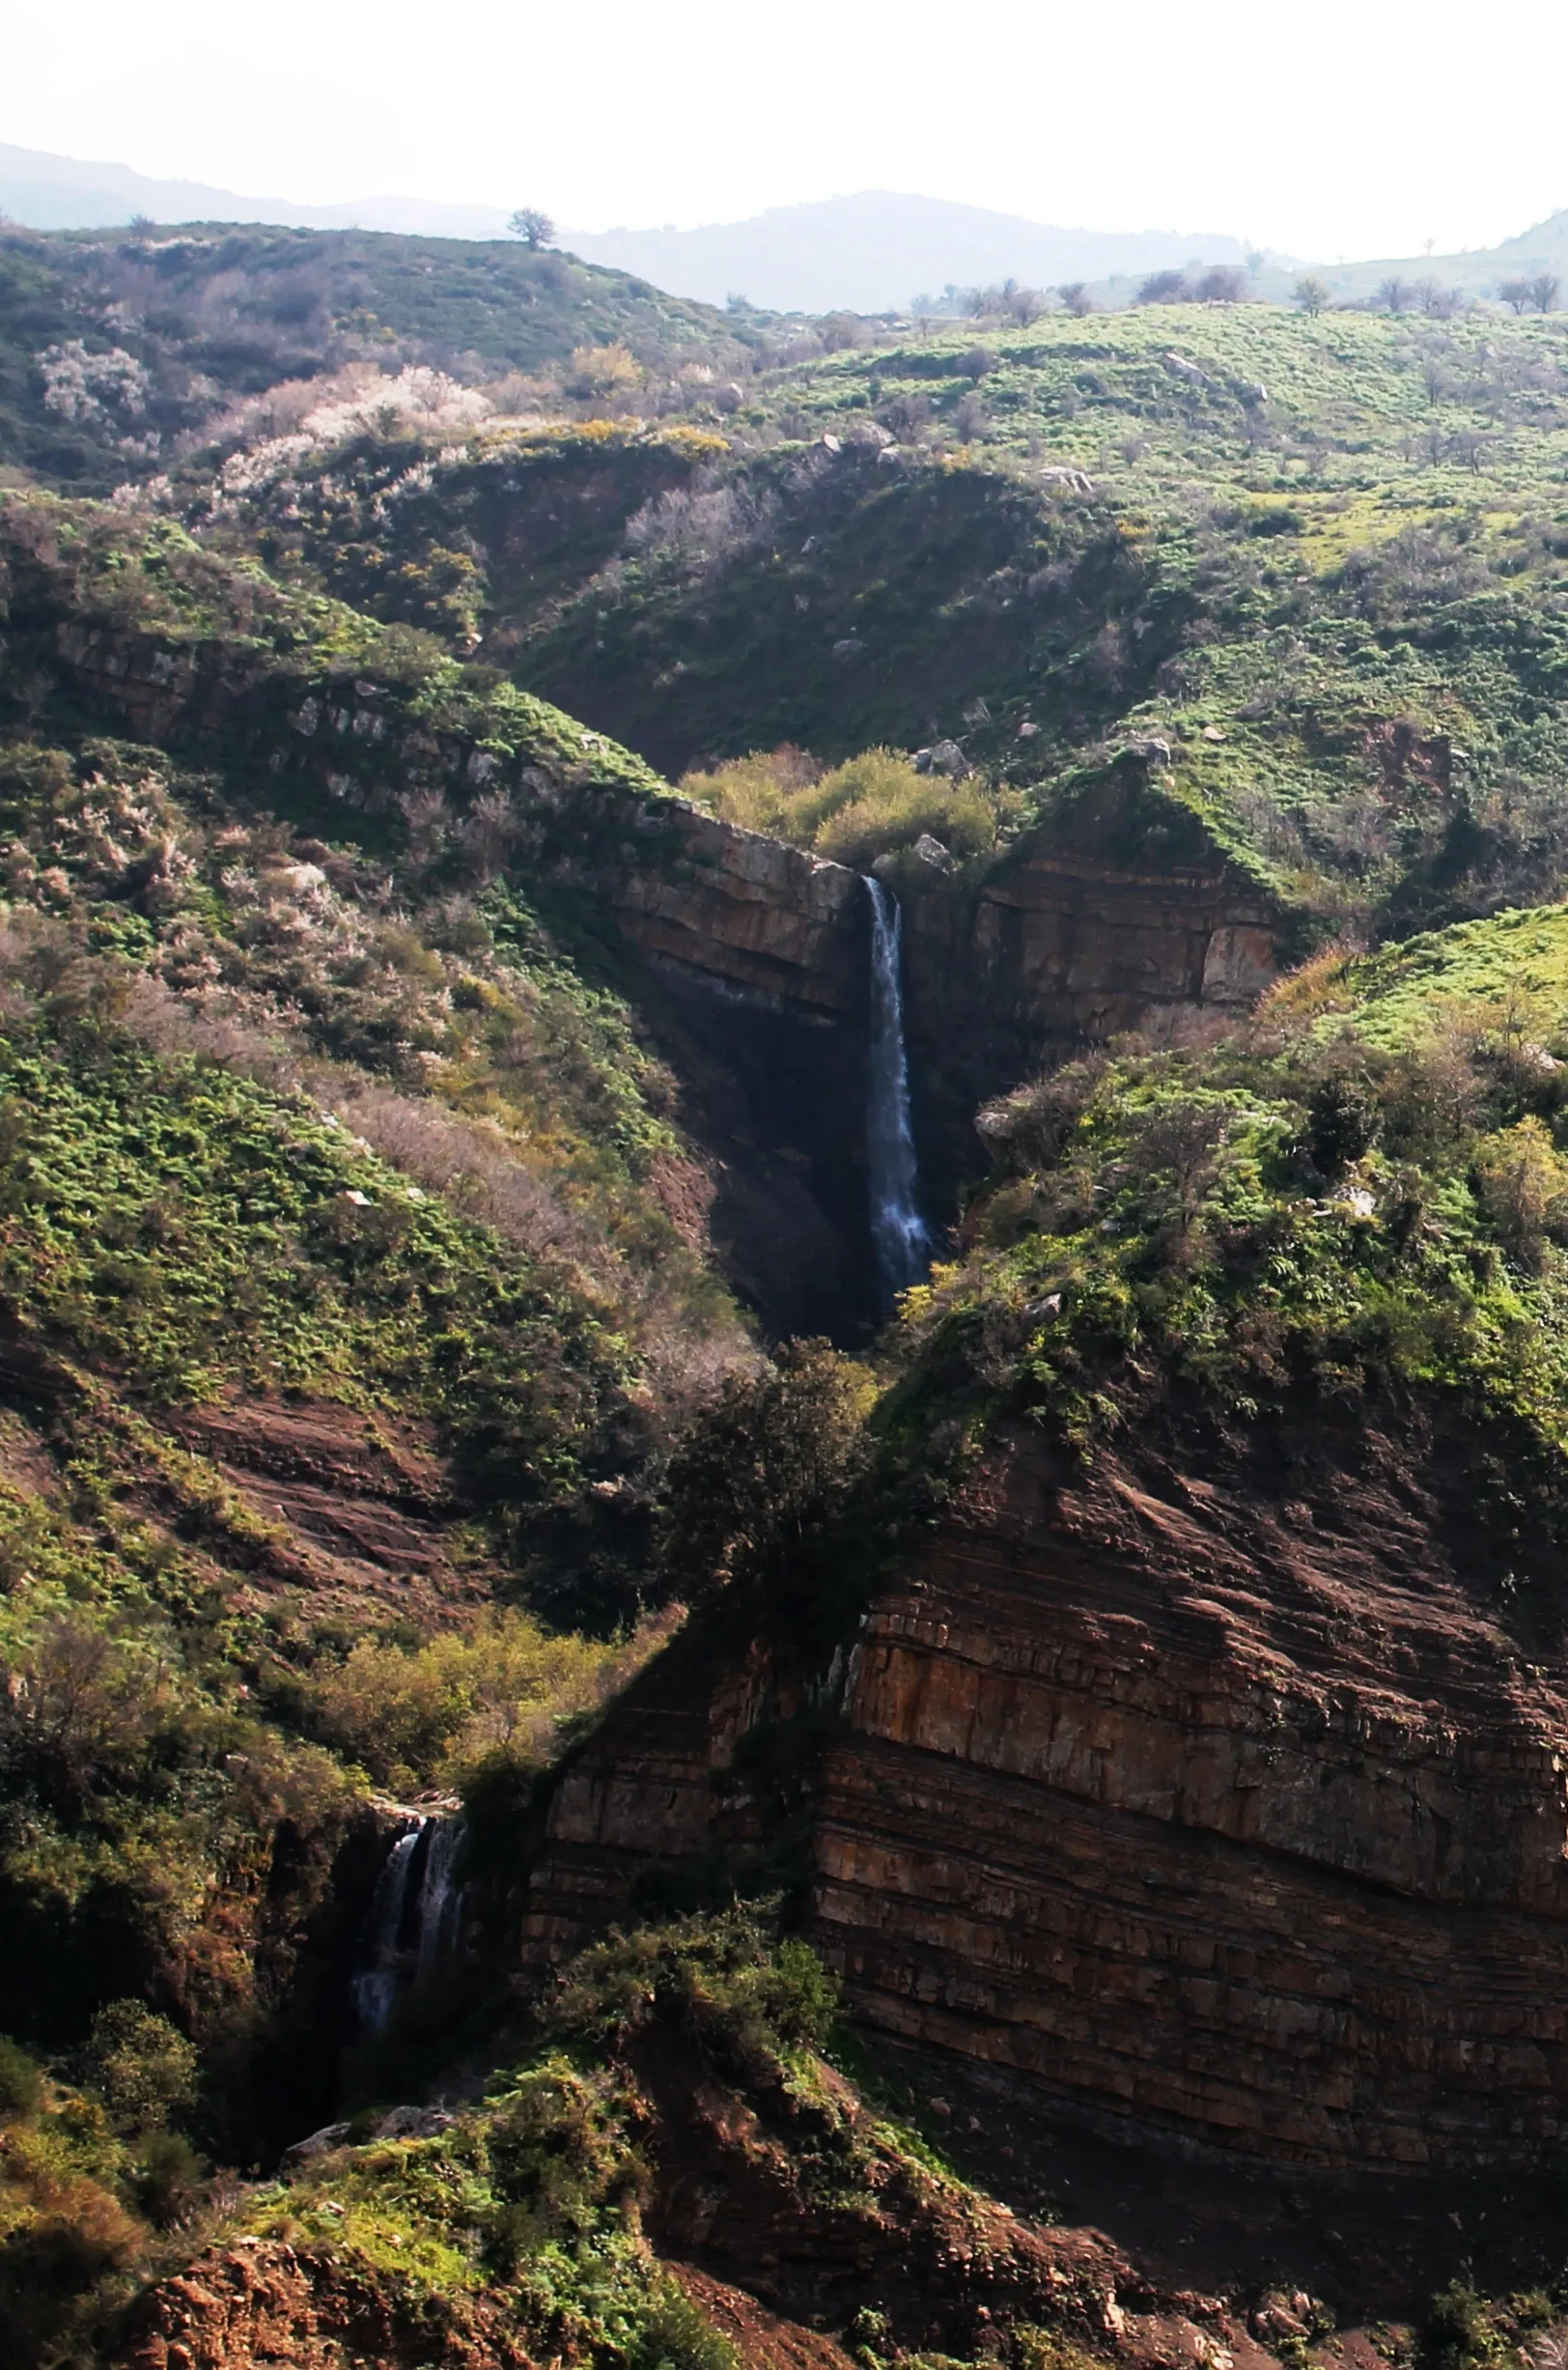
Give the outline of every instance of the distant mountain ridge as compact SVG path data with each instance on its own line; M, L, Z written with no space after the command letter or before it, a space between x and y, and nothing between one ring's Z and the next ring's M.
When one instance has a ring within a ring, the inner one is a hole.
M767 309L802 312L904 310L919 293L1016 278L1030 283L1128 278L1192 262L1240 264L1246 250L1233 236L1167 231L1110 233L1057 228L976 207L884 191L872 191L772 210L746 221L690 229L562 231L562 243L584 260L634 272L673 294L722 304L733 292ZM276 197L252 197L190 181L151 179L118 163L82 162L0 142L0 214L36 229L108 228L144 215L156 222L222 221L310 228L351 228L468 239L505 237L507 210L387 195L315 207Z
M561 230L560 244L588 263L631 273L672 296L720 306L734 294L766 310L805 313L907 311L919 296L1014 279L1042 289L1083 280L1101 302L1122 303L1148 273L1197 265L1252 266L1251 292L1272 300L1287 299L1303 263L1277 253L1257 254L1228 233L1177 231L1107 232L1048 225L987 209L905 193L873 190L770 210L742 221L691 228ZM352 229L476 241L507 237L507 209L384 194L317 207L276 197L254 197L185 180L158 181L113 162L87 162L0 142L0 216L39 230L112 228L141 215L159 223L219 222L316 229ZM1568 281L1568 209L1494 246L1446 255L1359 260L1314 266L1339 302L1365 299L1386 279L1431 280L1468 295L1494 294L1502 279L1554 271Z
M676 293L720 304L733 293L768 309L817 313L839 309L870 313L908 309L919 294L938 296L945 286L992 285L1009 277L1044 287L1077 279L1092 283L1130 278L1191 263L1240 265L1246 259L1245 243L1229 235L1163 230L1125 233L1050 226L994 211L909 194L874 190L770 211L745 221L686 230L613 230L601 235L569 233L569 243L583 259L630 270Z
M186 180L155 180L118 163L77 160L0 142L0 213L28 228L43 230L111 228L142 215L160 223L215 221L305 228L359 228L404 234L489 240L506 235L505 209L395 197L378 197L316 207L275 197L253 197Z

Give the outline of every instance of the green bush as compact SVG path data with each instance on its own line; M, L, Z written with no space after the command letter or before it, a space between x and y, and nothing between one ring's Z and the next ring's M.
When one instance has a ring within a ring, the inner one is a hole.
M43 2095L42 2073L36 2061L10 2039L0 2036L0 2121L22 2119L37 2114Z
M189 2110L198 2095L198 2058L195 2046L163 2017L135 2000L122 1998L98 2010L80 2059L83 2082L101 2098L116 2128L125 2131L160 2126Z
M864 870L881 855L901 852L928 833L961 859L980 855L995 846L1001 806L996 796L974 778L956 781L938 774L918 772L906 754L876 747L825 773L803 752L788 745L770 753L753 752L710 772L686 775L681 787L728 821L774 835L831 860Z
M630 2370L738 2370L741 2357L734 2344L710 2323L671 2274L664 2274L640 2316L627 2357Z
M763 1911L743 1904L728 1910L614 1933L573 1961L547 2012L550 2029L620 2052L651 2023L663 2017L676 2032L747 2080L778 2065L790 2051L825 2043L837 2013L837 1985L806 1943L791 1938L774 1945Z
M867 1454L864 1422L878 1392L870 1370L818 1340L784 1343L770 1364L728 1379L713 1403L699 1414L672 1455L666 1481L661 1533L665 1580L673 1594L691 1604L730 1587L766 1590L792 1570L798 1573Z

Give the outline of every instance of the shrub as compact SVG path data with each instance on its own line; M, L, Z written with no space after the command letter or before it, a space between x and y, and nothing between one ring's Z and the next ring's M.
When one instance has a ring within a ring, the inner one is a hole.
M42 2098L42 2075L39 2065L12 2040L0 2036L0 2122L30 2117L38 2112Z
M920 773L902 751L875 747L826 773L804 752L787 745L770 753L755 752L705 774L687 775L681 787L712 806L723 819L774 835L837 861L864 870L881 855L910 848L928 833L960 857L982 855L996 844L999 812L994 797L973 778L957 783L942 775Z
M619 2208L643 2197L648 2171L619 2120L614 2086L602 2075L582 2072L556 2055L520 2074L495 2100L486 2127L486 2157L501 2206L488 2231L492 2265L506 2275L527 2255L549 2242L588 2238L605 2207Z
M842 1493L865 1463L863 1421L876 1393L870 1371L819 1340L787 1343L757 1372L730 1377L712 1406L701 1412L670 1459L663 1511L663 1564L668 1587L689 1604L731 1586L770 1586L802 1565Z
M741 2358L734 2344L709 2322L672 2275L666 2273L639 2319L633 2341L628 2352L629 2370L737 2370Z
M770 752L754 751L708 771L694 770L683 777L680 787L686 795L710 807L723 820L741 828L773 835L788 835L792 800L821 779L824 768L807 752L786 743Z
M1478 1193L1504 1247L1521 1265L1533 1272L1541 1269L1549 1237L1568 1232L1568 1163L1557 1153L1549 1128L1535 1115L1526 1115L1514 1125L1483 1138L1475 1150L1474 1171Z
M650 1624L631 1639L605 1644L572 1635L549 1635L531 1616L510 1608L487 1618L468 1633L448 1633L417 1647L365 1637L355 1644L344 1662L317 1679L313 1692L316 1716L325 1738L381 1784L404 1792L440 1780L455 1781L491 1755L523 1766L540 1766L550 1758L564 1725L598 1707L656 1646L661 1632Z
M622 2052L652 2025L659 2022L745 2079L765 2078L794 2049L823 2046L832 2029L838 2006L838 1985L806 1943L794 1937L773 1945L768 1932L768 1911L754 1904L741 1904L715 1914L696 1915L611 1935L586 1949L565 1971L547 2017L552 2030Z
M197 2091L198 2059L195 2047L166 2018L132 1998L109 2002L97 2014L82 2054L82 2078L103 2101L114 2126L124 2130L160 2125L193 2105Z
M139 2212L161 2230L173 2227L188 2214L201 2196L207 2166L189 2142L180 2133L161 2129L145 2133L139 2143L131 2182Z
M582 399L628 393L640 382L644 373L630 350L623 344L613 343L595 347L579 347L573 350L566 383L567 392Z

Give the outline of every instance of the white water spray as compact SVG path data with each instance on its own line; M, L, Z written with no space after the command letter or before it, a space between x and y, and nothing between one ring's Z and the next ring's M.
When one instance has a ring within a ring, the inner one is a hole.
M461 1818L424 1819L393 1842L376 1883L367 1935L365 1963L352 1977L352 1996L362 2028L374 2033L384 2029L402 1990L426 1984L448 1961L456 1946L462 1904L462 1888L454 1879L462 1832ZM410 1901L417 1854L419 1861L418 1886Z
M396 1839L381 1869L373 1894L367 1965L352 1977L352 1995L362 2027L373 2032L383 2028L392 2011L399 1984L399 1941L406 1906L411 1863L423 1826L423 1821Z
M929 1235L916 1201L917 1165L911 1130L901 977L901 910L891 890L874 877L864 876L872 909L868 1114L867 1124L872 1232L881 1281L887 1300L918 1279L929 1259Z

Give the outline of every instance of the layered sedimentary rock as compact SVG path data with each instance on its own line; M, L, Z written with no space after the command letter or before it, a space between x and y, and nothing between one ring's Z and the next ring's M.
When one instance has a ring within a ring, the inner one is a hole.
M1202 1017L1247 1009L1279 969L1282 916L1271 893L1234 861L1189 811L1150 794L1150 758L1133 748L1097 783L1014 845L978 885L964 886L910 866L904 871L906 1013L923 1164L935 1187L948 1194L974 1170L972 1116L981 1101L1088 1047L1134 1030L1165 1043Z
M808 1848L815 1935L872 2025L1014 2073L1076 2106L1283 2158L1395 2169L1524 2162L1559 2144L1568 2115L1568 1683L1538 1640L1523 1648L1497 1617L1441 1447L1322 1428L1294 1435L1290 1465L1212 1468L1154 1453L1073 1478L1031 1433L1000 1438L945 1527L877 1597L832 1669L805 1670L783 1646L724 1653L701 1630L679 1643L560 1785L535 1883L529 1952L547 1958L661 1860L677 1864L767 1826L742 1738L816 1701L839 1715L817 1765Z

